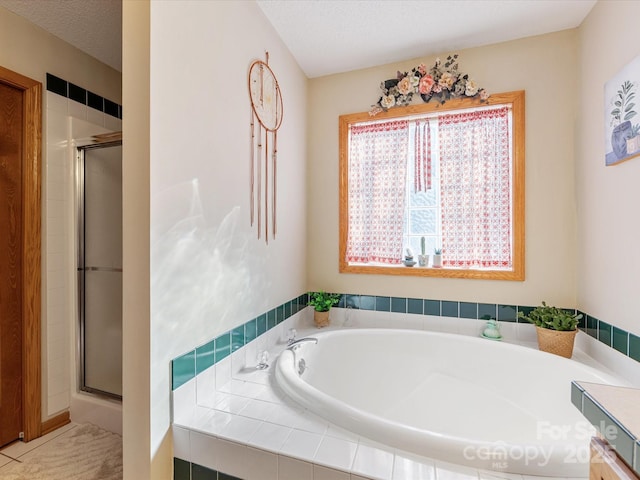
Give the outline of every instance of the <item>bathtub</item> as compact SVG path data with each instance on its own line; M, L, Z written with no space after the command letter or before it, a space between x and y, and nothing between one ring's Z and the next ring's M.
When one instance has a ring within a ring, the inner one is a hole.
M277 383L292 398L306 408L330 421L359 435L395 448L432 458L478 468L512 473L556 477L588 477L589 441L595 430L570 402L570 380L624 385L620 380L581 363L526 347L459 335L409 330L375 329L344 329L313 334L318 341L299 344L294 351L287 349L278 358L275 374ZM301 359L305 367L300 375Z

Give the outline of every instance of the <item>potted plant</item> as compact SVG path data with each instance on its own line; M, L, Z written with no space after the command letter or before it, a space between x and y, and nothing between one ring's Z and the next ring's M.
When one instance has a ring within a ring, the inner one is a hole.
M421 239L421 253L418 257L418 262L420 267L425 267L428 265L429 257L426 253L426 240L424 236L422 236Z
M339 294L335 294L327 293L323 291L315 292L310 294L310 299L307 305L314 307L314 322L317 328L328 326L330 322L329 317L330 309L339 302L340 296Z
M634 84L627 80L622 84L615 97L614 106L610 113L611 117L611 126L615 127L612 129L611 139L612 149L619 160L628 155L627 146L627 140L634 137L633 127L630 120L637 114L633 108L635 105L635 97Z
M527 315L522 312L518 312L518 317L533 323L536 327L539 350L556 354L568 358L572 356L575 337L579 320L582 318L582 314L573 314L567 311L553 306L549 306L543 301L541 306L536 307Z
M433 267L436 268L441 268L442 266L442 249L440 248L435 248L434 250L433 263Z

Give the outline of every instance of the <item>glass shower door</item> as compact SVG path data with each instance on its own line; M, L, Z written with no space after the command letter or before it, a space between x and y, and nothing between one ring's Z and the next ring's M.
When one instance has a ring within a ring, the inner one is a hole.
M82 390L118 398L122 396L122 148L121 143L86 147L80 150L80 216L79 280L80 314L80 382Z

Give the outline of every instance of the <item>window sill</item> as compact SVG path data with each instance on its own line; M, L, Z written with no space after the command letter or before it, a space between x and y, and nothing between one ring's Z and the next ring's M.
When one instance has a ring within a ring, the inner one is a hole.
M515 281L523 281L525 276L524 273L524 267L506 270L470 269L450 268L418 267L420 266L408 267L403 265L385 266L357 265L350 265L345 262L341 262L339 269L340 273L405 276L475 279Z

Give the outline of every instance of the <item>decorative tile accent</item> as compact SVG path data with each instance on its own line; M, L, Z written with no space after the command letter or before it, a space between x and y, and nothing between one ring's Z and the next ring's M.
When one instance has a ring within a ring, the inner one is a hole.
M174 457L174 480L191 480L191 466L190 462Z
M640 337L629 333L629 356L640 363Z
M391 297L391 311L397 313L407 313L407 299L405 298Z
M424 301L421 299L420 299L411 298L407 299L407 313L416 314L423 314L424 312Z
M253 340L278 324L307 307L310 293L305 293L268 311L209 342L205 345L174 359L172 379L174 389ZM528 315L534 307L485 303L446 301L427 299L349 294L337 294L341 296L337 307L391 312L486 320L491 319L507 322L527 322L517 318L518 311ZM584 315L578 327L592 337L637 361L640 362L640 337L575 309L566 310ZM53 88L61 89L63 85L53 79L51 83ZM91 92L87 92L88 100L91 103ZM212 364L211 349L215 349ZM68 84L64 83L64 88L68 88Z
M177 358L172 361L172 389L175 389L195 377L195 368L196 370L195 361L196 356L195 354L195 350L193 350Z
M603 407L590 396L587 392L574 382L572 382L571 397L572 402L598 431L602 433L615 450L617 454L623 458L629 465L634 465L634 449L637 450L637 444L638 440L629 432Z
M624 355L628 355L629 333L619 328L614 326L613 329L613 348L618 351L624 354Z
M528 316L534 308L535 307L527 306L517 306L517 313L523 312L522 313L526 316ZM517 322L520 323L529 323L527 320L523 319L517 318Z
M197 375L204 371L215 363L214 353L215 351L215 340L213 340L208 343L200 347L196 348L196 375Z
M516 322L517 320L517 307L513 305L498 305L497 312L497 321Z
M376 309L376 297L372 296L367 296L364 295L360 296L360 309L365 310L370 310L372 311Z
M375 310L377 311L381 311L390 312L391 310L391 302L390 297L386 297L379 296L375 297Z
M612 326L607 323L602 321L598 321L598 340L608 346L612 347Z
M49 73L46 73L46 88L47 90L92 108L109 115L115 118L122 119L122 106L85 89Z
M490 319L497 320L497 305L492 304L478 303L478 313L477 318L483 320L492 320Z
M459 302L459 310L460 308L459 314L460 318L477 319L478 317L478 303L463 302Z
M172 389L174 390L240 348L299 311L307 307L309 295L305 293L257 317L222 334L203 345L172 360Z
M459 302L449 301L441 301L441 315L448 317L459 317L459 310L458 306Z
M431 315L440 316L441 314L441 302L438 300L430 300L426 299L428 300L424 300L424 313L427 315Z

